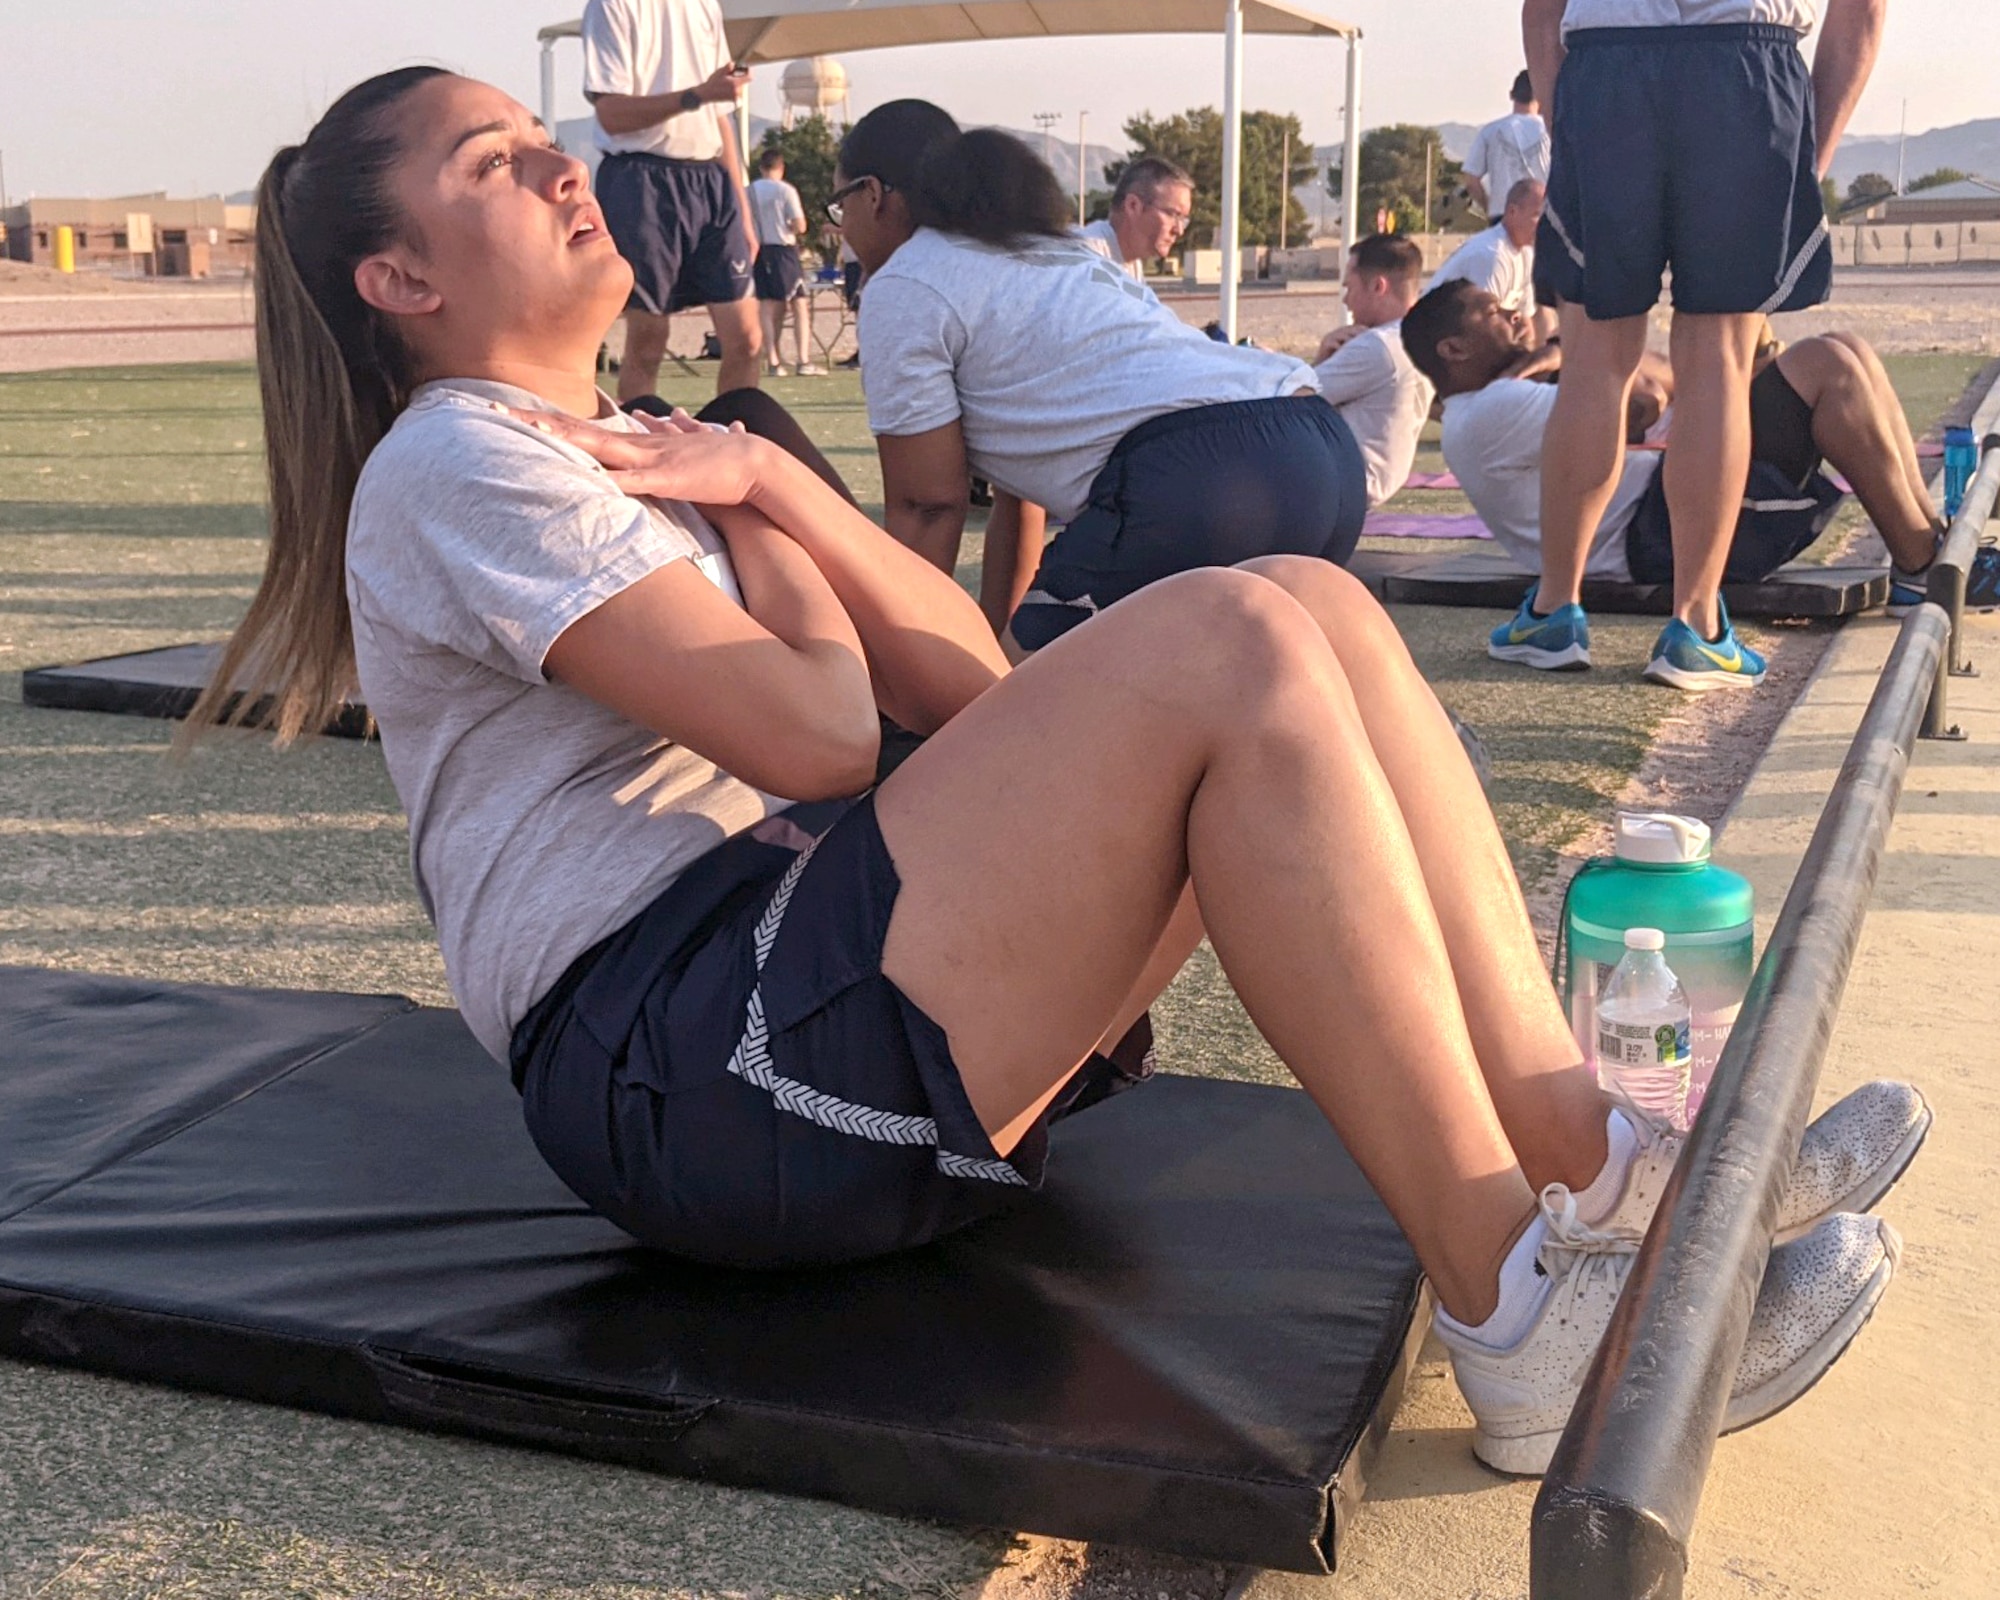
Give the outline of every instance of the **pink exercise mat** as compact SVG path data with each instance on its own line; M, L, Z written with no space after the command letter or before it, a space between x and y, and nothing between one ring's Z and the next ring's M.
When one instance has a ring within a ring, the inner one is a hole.
M1491 533L1476 515L1465 513L1425 513L1375 512L1366 517L1362 536L1431 539L1492 539Z

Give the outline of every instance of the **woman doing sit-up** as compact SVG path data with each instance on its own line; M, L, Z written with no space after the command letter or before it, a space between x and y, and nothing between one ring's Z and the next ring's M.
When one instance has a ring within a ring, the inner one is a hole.
M1175 573L1282 553L1346 562L1367 511L1366 466L1347 424L1320 397L1314 370L1295 357L1212 341L1074 235L1071 205L1046 164L1015 136L996 129L961 132L946 111L921 100L900 100L870 111L843 138L835 180L842 232L868 271L857 330L871 428L879 439L888 530L950 571L964 524L968 468L1064 526L1044 552L1035 541L1039 520L1029 518L1012 544L988 526L985 593L1018 596L1010 633L1020 649L1034 650L1146 584Z
M975 606L945 575L876 529L807 468L753 435L623 417L593 385L594 356L630 285L578 162L503 92L431 69L402 69L352 89L262 179L257 244L259 356L272 480L270 565L216 682L246 665L274 681L281 734L313 728L358 674L409 822L415 877L468 1025L520 1085L528 1128L553 1169L591 1206L659 1250L745 1267L842 1262L916 1245L1014 1202L1041 1181L1048 1122L1118 1086L1101 1056L1181 965L1204 926L1244 1004L1380 1190L1431 1277L1489 1462L1534 1471L1546 1461L1678 1144L1600 1095L1551 992L1501 843L1458 742L1382 611L1334 565L1282 559L1160 581L1010 674ZM1774 1410L1823 1367L1887 1278L1888 1237L1870 1220L1822 1220L1740 1378L1736 1421ZM881 713L932 737L872 790ZM1811 1223L1839 1194L1795 1182L1789 1224ZM1847 1139L1839 1158L1878 1176L1886 1163Z

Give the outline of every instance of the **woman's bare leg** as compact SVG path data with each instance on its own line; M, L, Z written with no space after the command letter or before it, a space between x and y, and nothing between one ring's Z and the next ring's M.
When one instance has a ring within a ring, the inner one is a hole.
M1318 622L1351 685L1354 707L1405 821L1451 961L1470 1037L1498 1115L1528 1179L1537 1188L1558 1181L1579 1189L1589 1184L1607 1160L1606 1119L1610 1105L1580 1053L1546 973L1519 885L1486 797L1449 719L1414 664L1391 618L1352 575L1323 560L1275 556L1244 564L1289 592Z
M1489 1097L1466 1027L1451 962L1403 816L1320 625L1289 595L1255 574L1210 570L1157 583L1057 642L967 708L882 786L875 804L903 885L885 943L884 973L946 1030L975 1111L1003 1149L1110 1026L1154 959L1188 880L1224 968L1256 1023L1327 1114L1407 1235L1453 1317L1480 1323L1496 1304L1498 1263L1533 1211L1533 1196Z

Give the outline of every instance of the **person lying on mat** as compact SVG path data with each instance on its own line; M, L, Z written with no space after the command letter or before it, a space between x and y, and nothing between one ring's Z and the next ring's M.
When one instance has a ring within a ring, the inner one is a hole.
M1941 533L1900 402L1874 351L1857 335L1832 332L1780 348L1773 342L1751 385L1753 469L1729 556L1727 581L1753 582L1766 577L1810 545L1830 521L1844 495L1820 470L1826 462L1845 476L1890 550L1894 565L1892 605L1916 605ZM1555 400L1561 346L1536 348L1524 320L1485 291L1460 280L1431 291L1405 316L1401 332L1411 359L1444 396L1442 446L1445 460L1495 538L1526 571L1540 571L1539 518L1543 437ZM1628 448L1623 471L1591 545L1586 570L1591 577L1670 585L1673 555L1661 469L1668 449ZM1588 650L1571 641L1564 660L1539 647L1519 617L1495 631L1488 645L1493 656L1547 668L1588 667ZM1649 357L1637 388L1628 432L1642 434L1672 397L1672 373L1664 361Z
M1400 338L1400 320L1419 297L1422 280L1422 253L1406 236L1375 234L1360 239L1349 252L1342 293L1353 324L1332 330L1321 342L1314 368L1322 398L1338 410L1351 429L1366 464L1368 504L1371 511L1396 494L1408 479L1434 397L1432 385L1410 362Z
M946 575L872 525L810 470L756 435L623 415L594 385L595 352L630 290L579 162L502 91L430 68L402 68L352 88L261 179L257 222L258 350L272 482L270 563L215 682L252 660L272 676L280 731L310 729L359 677L409 822L415 877L467 1024L521 1088L527 1128L551 1167L588 1205L659 1251L746 1268L845 1263L914 1246L1023 1200L1042 1182L1050 1123L1129 1083L1096 1052L1143 1010L1206 932L1253 1018L1338 1129L1429 1272L1485 1460L1521 1472L1544 1467L1681 1141L1600 1092L1552 991L1503 845L1451 726L1380 607L1332 562L1287 556L1167 577L1010 673L974 604ZM1879 1084L1813 1126L1781 1220L1807 1238L1775 1252L1729 1418L1750 1423L1799 1394L1870 1311L1894 1267L1895 1233L1839 1208L1871 1204L1907 1162L1927 1115L1915 1091ZM932 737L874 786L880 712Z
M1285 552L1343 562L1353 550L1366 507L1366 468L1347 424L1317 398L1313 370L1297 358L1214 342L1167 310L1151 292L1072 236L1071 204L1045 163L1016 137L994 129L961 132L948 114L925 101L901 100L874 109L844 136L835 176L844 234L869 272L858 328L869 417L881 457L889 532L950 571L965 525L967 468L1065 525L1043 551L987 547L988 564L1019 556L1010 639L1021 651L1038 649L1148 583L1177 572Z

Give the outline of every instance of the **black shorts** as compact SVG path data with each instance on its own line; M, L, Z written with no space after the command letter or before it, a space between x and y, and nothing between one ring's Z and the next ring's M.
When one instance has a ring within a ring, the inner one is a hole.
M719 161L680 160L639 153L606 154L593 187L615 244L635 273L629 308L660 316L698 305L729 303L748 297L752 287L751 265L736 186Z
M769 302L788 302L806 294L800 252L796 247L782 244L765 244L760 246L753 272L755 295L758 300Z
M1314 394L1204 406L1165 413L1136 426L1116 445L1092 485L1087 506L1053 539L1010 627L1023 649L1039 649L1106 606L1170 574L1276 554L1305 554L1344 564L1355 547L1366 511L1366 469L1351 430L1335 409Z
M1792 311L1822 302L1830 291L1832 257L1818 178L1811 78L1792 29L1765 23L1579 30L1570 34L1555 93L1547 201L1536 242L1535 285L1538 300L1579 302L1594 320L1644 315L1657 303L1669 267L1675 309L1700 315Z
M685 1258L747 1268L847 1262L918 1245L1011 1204L1040 1185L1048 1124L1144 1077L1149 1030L1135 1028L1110 1059L1094 1055L1006 1160L998 1155L971 1108L943 1031L880 972L881 949L901 882L877 826L872 797L798 806L705 854L632 922L582 957L516 1028L511 1058L529 1132L552 1169L582 1200L642 1242Z
M1812 437L1812 411L1772 360L1757 374L1751 386L1752 463L1726 566L1725 582L1759 582L1812 545L1829 525L1845 495L1819 471L1823 457ZM1657 473L1635 511L1626 534L1626 555L1633 582L1671 584L1673 568L1671 526L1667 511L1663 472Z

